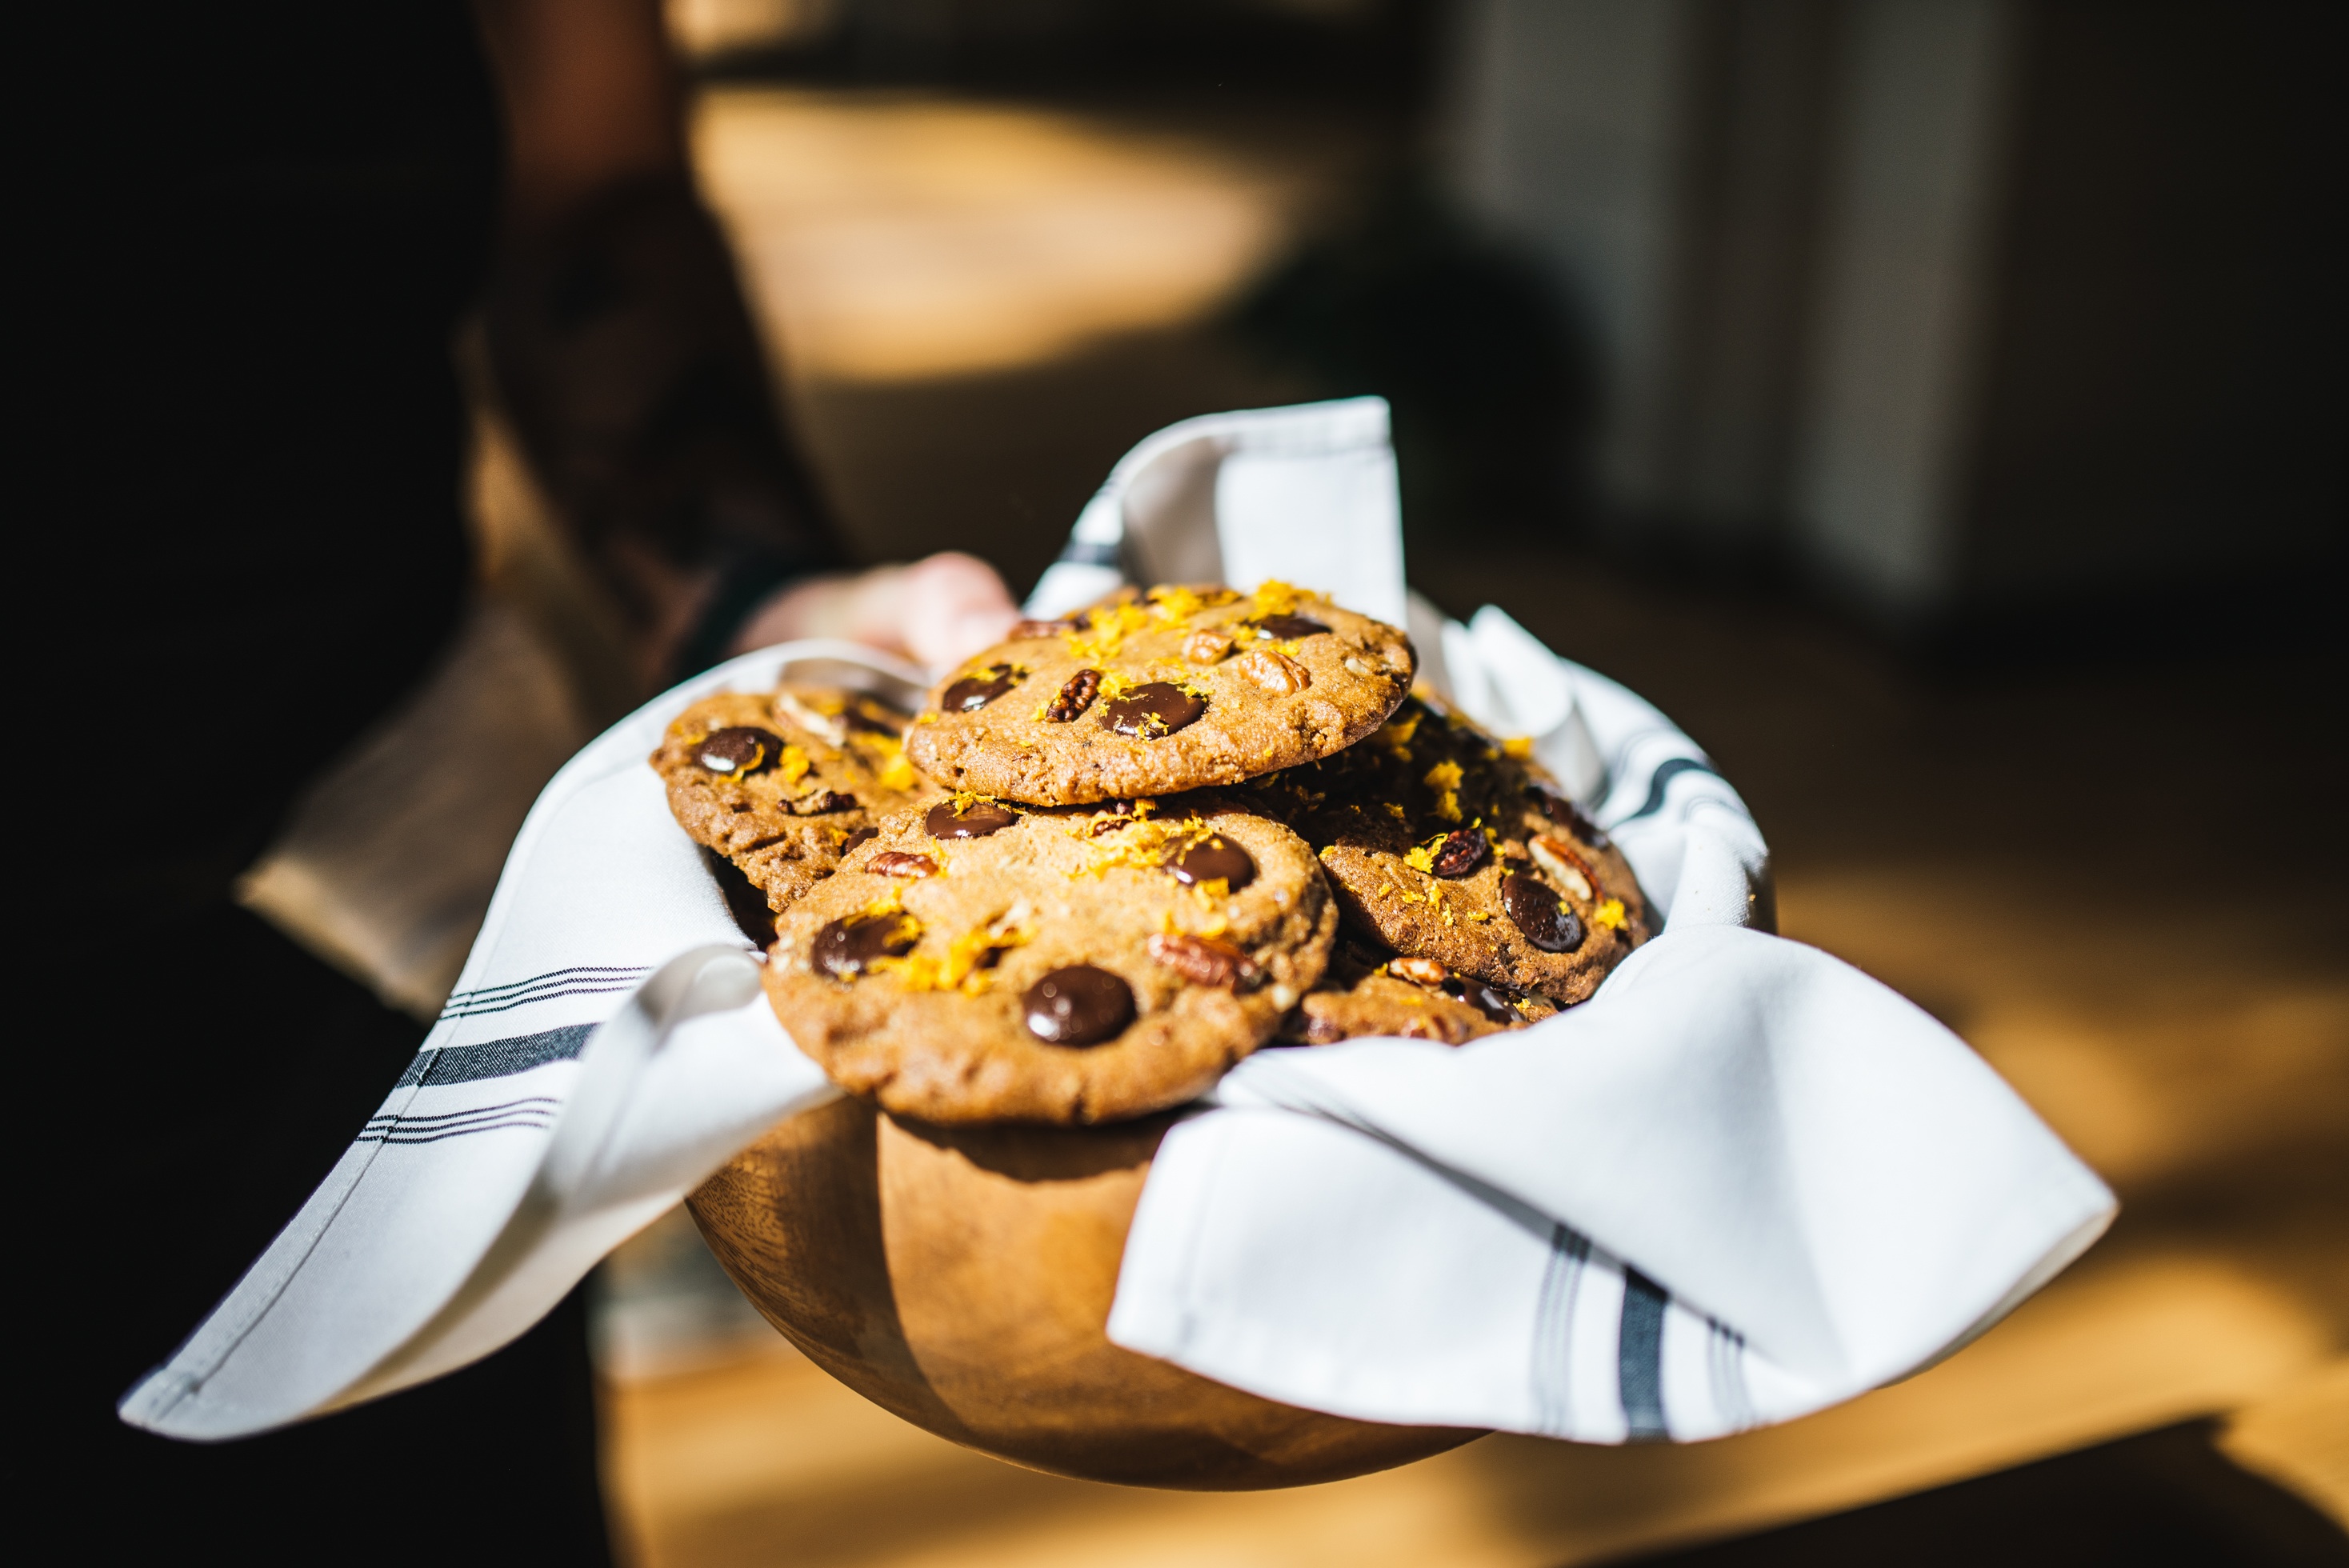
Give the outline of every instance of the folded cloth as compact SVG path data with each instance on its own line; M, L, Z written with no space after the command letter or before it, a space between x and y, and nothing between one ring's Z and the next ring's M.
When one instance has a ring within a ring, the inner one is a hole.
M1458 1049L1394 1039L1257 1052L1161 1145L1130 1233L1108 1332L1116 1342L1278 1400L1363 1418L1491 1427L1598 1441L1709 1437L1816 1409L1945 1356L2054 1275L2110 1222L2112 1196L1956 1037L1892 992L1820 952L1771 936L1767 851L1741 800L1686 736L1633 693L1551 653L1495 607L1460 624L1404 593L1384 406L1364 399L1193 421L1146 441L1115 470L1030 607L1051 614L1117 584L1121 564L1154 575L1321 583L1351 605L1410 620L1429 681L1488 724L1526 736L1624 849L1663 926L1580 1007ZM924 675L846 645L798 644L744 656L665 694L595 741L550 782L518 838L456 995L393 1094L304 1210L180 1350L122 1400L124 1419L180 1438L222 1439L295 1421L439 1376L517 1336L612 1247L672 1204L774 1121L833 1095L758 995L757 961L645 761L671 716L710 690L761 690L781 677L853 682L908 702Z

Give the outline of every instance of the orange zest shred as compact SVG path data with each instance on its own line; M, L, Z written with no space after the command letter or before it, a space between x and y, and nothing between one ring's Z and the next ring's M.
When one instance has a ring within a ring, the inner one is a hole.
M1440 818L1455 822L1461 820L1457 791L1462 779L1462 771L1458 764L1447 760L1437 764L1424 776L1423 782L1439 792L1435 811Z
M985 994L992 981L991 967L985 963L990 954L1024 944L1032 939L1035 930L1026 923L1030 911L1024 903L951 940L944 956L931 959L918 954L874 960L871 969L895 975L907 991L958 991L970 996Z
M1253 594L1254 611L1257 616L1280 615L1294 613L1306 592L1277 579L1268 579L1257 586Z
M1129 635L1151 626L1153 616L1140 605L1129 601L1094 610L1082 630L1072 629L1062 635L1071 655L1089 662L1100 662L1114 654Z
M1187 588L1179 585L1154 588L1148 595L1152 611L1162 622L1178 626L1186 623L1190 617L1207 607L1206 601Z

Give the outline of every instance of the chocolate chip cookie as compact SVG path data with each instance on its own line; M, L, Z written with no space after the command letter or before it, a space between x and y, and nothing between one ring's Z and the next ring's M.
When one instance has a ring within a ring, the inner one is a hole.
M842 854L870 834L878 818L938 798L943 792L918 776L905 755L904 736L910 718L865 695L833 688L787 685L769 694L716 694L695 703L674 721L650 763L663 776L672 813L696 841L731 861L777 912L836 869Z
M1456 975L1436 959L1390 954L1343 935L1319 984L1283 1022L1278 1038L1290 1044L1322 1045L1361 1037L1386 1036L1433 1040L1454 1046L1553 1016L1558 1006L1546 998L1516 993L1475 977Z
M1007 1120L1081 1124L1126 1119L1191 1100L1272 1034L1281 1018L1322 975L1338 918L1309 848L1280 824L1215 799L1030 810L963 793L896 817L781 916L764 981L776 1013L795 1041L844 1088L873 1097L890 1111L942 1124Z
M1009 640L973 660L938 687L907 743L915 764L949 786L1034 804L1078 804L1226 785L1335 753L1377 729L1410 689L1416 656L1402 632L1284 584L1270 582L1247 596L1221 588L1160 587L1103 604L1062 622L1023 622Z
M1413 696L1365 742L1325 759L1251 782L1237 793L1257 809L1290 824L1314 847L1348 921L1398 952L1436 960L1452 974L1571 1004L1584 999L1651 931L1648 910L1626 860L1529 758L1426 698Z

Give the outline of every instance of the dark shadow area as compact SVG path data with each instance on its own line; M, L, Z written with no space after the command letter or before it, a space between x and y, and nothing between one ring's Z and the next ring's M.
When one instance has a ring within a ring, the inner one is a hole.
M1593 352L1568 302L1528 257L1473 224L1423 181L1396 179L1373 195L1355 216L1304 245L1262 280L1233 312L1226 328L1269 368L1309 383L1319 397L1384 396L1392 406L1409 558L1417 562L1462 536L1539 542L1582 532L1589 508L1588 444L1598 410Z
M2095 1568L2104 1564L2225 1564L2234 1568L2307 1568L2349 1563L2349 1535L2296 1495L2234 1465L2215 1445L2216 1422L2193 1421L1831 1517L1710 1546L1628 1560L1661 1568L1766 1568L1771 1565L1906 1564L1914 1568L1996 1563L2016 1568Z
M891 1115L887 1118L907 1135L937 1149L957 1152L979 1169L1024 1182L1081 1180L1147 1164L1165 1133L1181 1118L1175 1113L1164 1113L1106 1126L1065 1128L1012 1125L945 1127Z
M1072 521L1120 457L1157 428L1204 411L1290 403L1314 395L1295 380L1278 377L1214 335L1187 329L1127 333L1041 365L903 383L823 383L809 387L802 413L843 513L855 521L850 548L864 561L905 560L947 548L970 551L996 564L1016 596L1023 596L1065 544Z
M1071 90L1127 94L1173 89L1195 97L1229 93L1365 107L1384 116L1408 117L1423 108L1444 7L1436 0L1378 0L1342 5L1275 5L1239 0L1150 0L1102 5L1082 0L1031 0L1009 5L970 0L907 5L864 0L833 8L826 23L768 42L750 40L715 49L695 63L698 77L713 81L785 80L833 86L950 88L966 92L1065 96Z

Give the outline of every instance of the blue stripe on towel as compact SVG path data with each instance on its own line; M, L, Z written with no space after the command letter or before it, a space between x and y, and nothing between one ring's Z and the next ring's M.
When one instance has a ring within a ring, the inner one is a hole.
M1668 1295L1661 1286L1627 1265L1619 1343L1619 1388L1627 1425L1627 1442L1669 1440L1661 1397L1662 1328Z
M469 1047L431 1048L418 1053L395 1087L436 1087L514 1075L552 1062L576 1058L596 1025L574 1025L531 1035L500 1039Z

